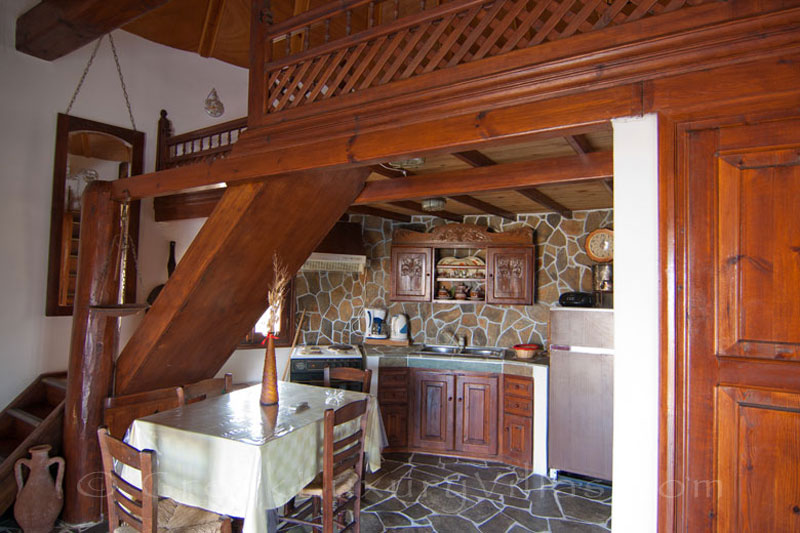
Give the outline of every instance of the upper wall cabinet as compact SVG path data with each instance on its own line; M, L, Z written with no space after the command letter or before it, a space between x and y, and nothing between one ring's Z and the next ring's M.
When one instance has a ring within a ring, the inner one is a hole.
M435 228L430 234L403 229L397 230L393 235L392 258L391 299L395 301L428 301L451 304L456 303L529 304L533 303L534 273L533 231L529 228L522 228L502 233L492 233L488 228L469 224L449 224Z

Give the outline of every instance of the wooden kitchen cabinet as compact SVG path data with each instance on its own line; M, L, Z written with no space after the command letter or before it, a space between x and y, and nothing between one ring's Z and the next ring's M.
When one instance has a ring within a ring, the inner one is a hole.
M465 375L457 375L456 380L455 447L456 451L492 456L497 455L498 443L498 379L495 375L489 377Z
M404 449L408 447L408 434L409 400L408 396L409 384L409 368L380 368L378 376L378 398L382 417L387 435L388 449Z
M432 248L416 247L393 247L391 253L391 290L390 299L397 301L430 301L432 284L431 279L431 269L433 253Z
M533 380L526 377L505 375L503 381L503 417L501 439L501 454L508 463L527 468L532 468L533 460L533 396L534 388Z
M454 398L455 376L447 372L412 369L412 414L411 418L412 430L412 445L416 448L433 451L441 451L454 450Z
M487 274L486 299L487 303L502 304L514 304L531 305L533 298L533 248L505 247L503 248L487 248Z

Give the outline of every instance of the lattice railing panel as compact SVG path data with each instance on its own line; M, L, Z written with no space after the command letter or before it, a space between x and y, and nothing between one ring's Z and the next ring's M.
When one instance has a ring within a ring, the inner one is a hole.
M683 7L719 0L459 0L442 4L435 8L325 44L267 64L265 70L266 92L265 113L272 113L325 100L521 49L673 11ZM303 28L283 29L287 43L293 31L298 32ZM317 17L317 24L326 19Z
M187 134L177 135L166 139L166 155L162 168L178 167L203 161L211 161L225 157L229 154L239 137L247 128L246 118L229 122Z

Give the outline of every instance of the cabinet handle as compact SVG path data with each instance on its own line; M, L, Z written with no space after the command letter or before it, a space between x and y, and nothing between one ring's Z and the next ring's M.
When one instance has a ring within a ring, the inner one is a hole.
M458 400L460 402L464 399L461 397L459 397Z
M452 397L448 397L448 402L450 402L454 399Z

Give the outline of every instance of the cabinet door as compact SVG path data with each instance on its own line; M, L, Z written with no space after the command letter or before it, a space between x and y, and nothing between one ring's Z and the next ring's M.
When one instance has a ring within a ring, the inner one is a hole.
M498 377L483 377L458 375L456 379L456 407L455 448L458 451L488 455L497 455L498 405Z
M412 375L413 383L413 409L412 446L419 448L423 448L433 451L453 450L454 430L454 410L453 406L454 376L439 372L431 371L419 371L415 370Z
M800 531L800 485L798 481L798 458L800 454L800 393L794 393L724 386L717 389L718 479L702 484L696 481L694 488L716 494L718 515L717 531L755 532L760 531Z
M532 464L533 445L532 422L532 418L506 413L504 413L503 431L502 438L502 452L505 457L513 461L517 464L528 465Z
M429 301L431 297L431 275L432 249L419 247L393 247L391 253L391 300L400 301Z
M504 304L531 304L533 299L533 248L487 248L487 288L486 299L487 303Z
M389 405L381 405L381 412L388 441L389 448L406 448L408 444L408 405Z

